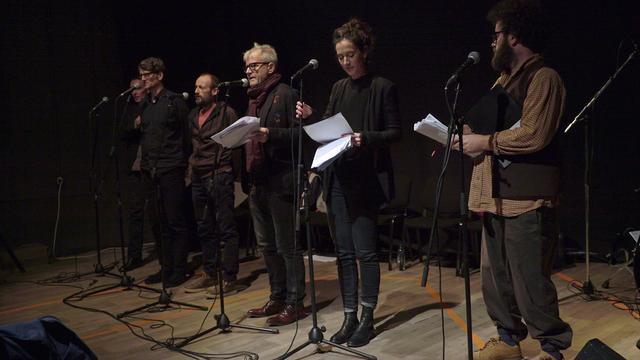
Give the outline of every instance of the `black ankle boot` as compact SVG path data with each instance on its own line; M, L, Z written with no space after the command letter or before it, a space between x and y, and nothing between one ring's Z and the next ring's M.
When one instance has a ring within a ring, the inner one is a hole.
M344 320L340 330L331 337L330 341L336 344L342 344L348 341L356 330L359 324L357 317L357 311L351 312L344 312Z
M374 335L373 317L373 313L374 309L370 307L364 306L362 308L362 313L359 325L353 334L349 339L347 343L348 347L360 347L368 344L375 334Z

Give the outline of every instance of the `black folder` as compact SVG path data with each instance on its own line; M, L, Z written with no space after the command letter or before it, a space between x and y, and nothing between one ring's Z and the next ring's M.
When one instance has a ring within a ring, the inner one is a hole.
M522 106L513 99L505 90L501 85L496 85L486 94L477 101L469 111L465 114L464 119L465 123L469 125L474 133L485 135L511 128L522 117Z

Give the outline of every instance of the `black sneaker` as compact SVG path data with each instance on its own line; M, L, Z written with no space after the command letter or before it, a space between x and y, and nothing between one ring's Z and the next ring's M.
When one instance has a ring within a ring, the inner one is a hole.
M159 271L147 277L144 281L145 284L149 284L148 285L161 283L162 279L162 275L161 271Z

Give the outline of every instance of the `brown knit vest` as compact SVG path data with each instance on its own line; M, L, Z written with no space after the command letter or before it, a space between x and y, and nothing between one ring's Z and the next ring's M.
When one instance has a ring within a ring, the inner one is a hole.
M554 139L544 149L532 154L512 156L499 156L494 159L493 170L493 197L507 199L534 199L555 197L558 193L559 187L558 145L557 136L554 134ZM534 76L544 66L544 62L541 58L525 66L515 78L511 79L505 88L506 92L522 107L527 94L528 88ZM498 159L505 159L511 161L510 165L504 168L498 164Z

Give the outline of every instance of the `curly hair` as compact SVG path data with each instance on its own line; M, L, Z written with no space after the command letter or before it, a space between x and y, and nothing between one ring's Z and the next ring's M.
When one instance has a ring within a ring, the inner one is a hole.
M152 72L154 73L165 72L166 68L164 63L162 59L154 57L149 57L145 59L144 59L139 63L138 67L143 70Z
M372 28L365 22L357 18L353 18L334 30L333 35L333 47L339 42L346 39L350 41L361 51L366 52L370 56L373 51L375 43L375 39L373 35Z
M500 22L502 26L502 30L517 37L523 45L535 52L540 52L544 49L547 39L547 30L548 26L544 12L540 3L538 0L502 0L491 8L487 15L487 20L495 26L496 23Z

